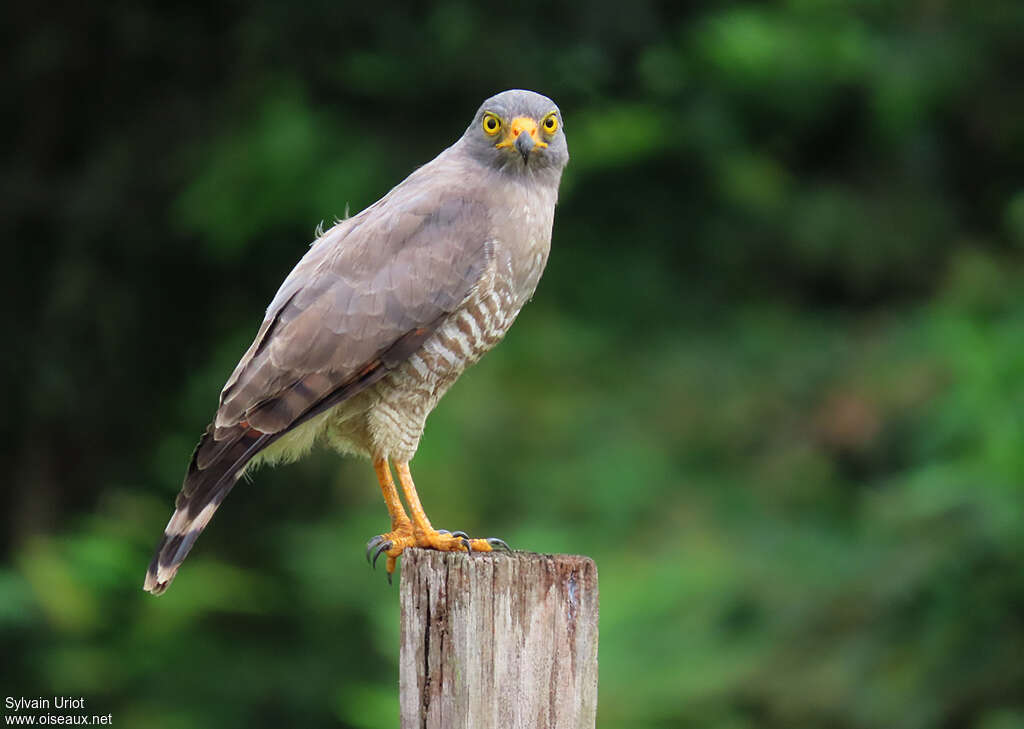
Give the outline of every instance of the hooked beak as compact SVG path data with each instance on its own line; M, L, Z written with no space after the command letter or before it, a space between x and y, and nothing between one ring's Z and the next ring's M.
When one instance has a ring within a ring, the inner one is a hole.
M533 137L530 133L521 133L516 137L514 145L516 149L521 155L525 163L527 163L530 154L536 146L536 143Z
M527 117L517 117L513 121L509 130L503 141L496 145L499 148L514 146L523 158L524 164L528 162L529 157L535 148L543 148L548 146L546 142L540 139L538 125L534 119Z

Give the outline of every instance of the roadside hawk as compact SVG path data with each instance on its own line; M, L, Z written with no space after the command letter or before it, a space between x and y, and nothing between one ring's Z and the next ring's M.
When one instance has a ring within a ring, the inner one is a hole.
M511 89L486 100L461 138L359 214L340 222L319 237L281 285L256 336L222 390L218 410L193 453L176 506L145 577L144 589L157 595L165 591L198 537L242 473L260 463L291 462L306 454L317 441L372 460L391 519L391 530L370 540L366 557L385 555L389 581L399 555L410 545L448 551L490 551L505 544L499 539L471 539L463 533L435 530L425 514L408 466L417 449L428 414L465 369L498 343L534 292L547 261L558 189L568 154L560 110L549 98L529 91ZM409 510L405 512L388 463L393 464Z

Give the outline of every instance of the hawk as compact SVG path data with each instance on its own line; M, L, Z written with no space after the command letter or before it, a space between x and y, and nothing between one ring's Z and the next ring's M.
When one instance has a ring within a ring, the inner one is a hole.
M240 476L258 464L295 461L321 441L343 453L370 457L391 519L391 530L368 541L367 558L385 555L389 581L402 550L412 546L448 551L485 551L508 547L499 539L478 539L433 528L421 504L409 469L428 415L461 373L500 341L535 290L547 262L559 183L569 156L559 108L548 98L528 90L509 90L485 100L462 137L366 209L322 234L283 282L269 306L256 338L224 385L216 414L193 452L175 508L147 572L143 589L163 594L198 537ZM392 476L391 463L408 506L407 515Z

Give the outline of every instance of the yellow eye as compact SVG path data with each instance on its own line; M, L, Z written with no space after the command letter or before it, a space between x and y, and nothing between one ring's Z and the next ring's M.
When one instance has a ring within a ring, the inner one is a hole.
M498 133L501 127L501 120L494 114L489 112L484 115L482 122L482 126L485 133L492 136Z
M542 127L547 134L552 134L556 132L559 125L557 115L556 113L552 112L542 121Z

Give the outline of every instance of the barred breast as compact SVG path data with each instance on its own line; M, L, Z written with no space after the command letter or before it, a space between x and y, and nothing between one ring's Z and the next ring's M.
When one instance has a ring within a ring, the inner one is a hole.
M417 449L427 417L438 401L461 374L501 340L523 306L515 292L512 272L507 262L493 266L471 296L438 329L420 349L375 388L379 398L367 414L367 428L372 444L371 452L400 460L410 460Z
M502 339L536 288L548 258L554 208L554 194L524 188L521 196L510 193L509 198L518 199L496 223L496 227L508 231L508 237L490 240L491 262L475 289L418 350L376 385L335 409L326 419L323 431L329 443L340 451L404 461L411 460L419 444L427 416L458 377Z

